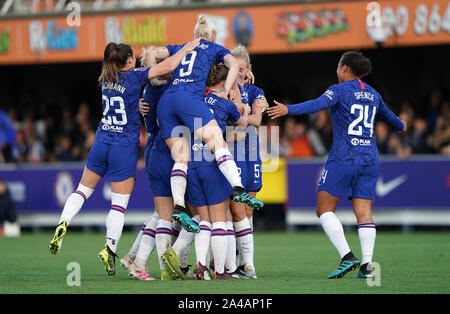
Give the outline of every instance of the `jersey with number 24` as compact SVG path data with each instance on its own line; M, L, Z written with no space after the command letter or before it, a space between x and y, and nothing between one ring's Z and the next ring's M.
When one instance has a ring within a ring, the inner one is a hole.
M288 115L295 115L314 112L324 109L329 108L332 122L333 141L329 156L328 161L335 161L343 165L379 165L379 159L378 151L374 135L374 128L375 118L377 117L399 130L403 129L403 123L388 109L379 93L360 79L352 80L330 86L323 95L314 100L304 102L299 104L288 106Z

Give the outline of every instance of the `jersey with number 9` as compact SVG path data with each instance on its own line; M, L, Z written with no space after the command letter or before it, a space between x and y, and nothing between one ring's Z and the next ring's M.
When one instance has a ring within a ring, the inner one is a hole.
M139 99L142 87L148 79L148 72L150 68L140 68L128 71L119 73L119 82L106 83L102 84L102 99L103 111L102 118L99 124L96 135L96 140L109 144L126 145L139 142L140 125L139 110Z
M205 91L208 76L212 65L219 63L224 63L224 57L228 54L232 54L229 50L218 44L202 39L197 47L186 55L172 74L172 78L168 92L179 90L183 90L192 93L202 95ZM168 45L167 48L170 56L174 54L185 45Z

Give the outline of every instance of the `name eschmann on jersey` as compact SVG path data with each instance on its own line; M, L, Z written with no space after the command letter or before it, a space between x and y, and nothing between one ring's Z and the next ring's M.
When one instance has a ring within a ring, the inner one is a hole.
M126 89L125 87L118 83L108 82L106 82L102 84L102 91L106 89L113 90L118 92L122 94L124 94L124 93Z

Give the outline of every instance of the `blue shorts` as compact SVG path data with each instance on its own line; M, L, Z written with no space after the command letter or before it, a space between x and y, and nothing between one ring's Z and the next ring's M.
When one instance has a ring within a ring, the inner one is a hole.
M145 156L146 166L146 170L153 196L164 197L172 197L171 187L170 180L171 173L174 163L170 151L163 151L151 150L146 148Z
M189 130L191 132L204 126L212 120L214 120L214 116L203 99L202 95L198 95L182 91L177 91L164 94L159 101L157 109L157 117L161 132L162 138L181 137L182 135L180 126L186 126Z
M237 161L235 160L236 165L238 169L244 189L247 190L247 177L248 173L247 168L247 162L245 161Z
M109 181L116 182L123 181L131 177L135 177L138 155L138 144L124 145L119 145L107 144L96 140L93 145L88 155L86 163L87 168L102 177L106 174Z
M375 188L379 172L379 165L355 166L341 165L334 161L329 161L325 166L318 181L318 191L326 191L336 197L362 198L365 199L373 200L375 196Z
M258 192L261 190L262 186L262 164L261 160L257 160L259 161L247 161L246 164L247 169L246 182L245 188L247 192Z
M228 199L233 193L233 189L221 172L217 166L201 166L199 167L193 167L188 169L188 176L187 193L190 204L196 207L218 204Z

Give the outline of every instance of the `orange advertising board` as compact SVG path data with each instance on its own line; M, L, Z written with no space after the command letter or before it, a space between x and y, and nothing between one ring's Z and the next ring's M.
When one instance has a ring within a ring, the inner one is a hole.
M141 47L147 45L162 45L186 42L192 38L197 16L203 13L215 23L217 30L217 41L231 50L238 43L244 43L252 54L332 50L360 49L377 47L375 41L383 41L384 47L420 45L450 44L450 0L392 0L375 2L363 1L337 1L313 3L259 5L244 7L230 7L184 10L152 10L121 13L81 14L78 25L72 26L71 16L41 17L34 17L15 19L0 19L0 64L17 64L63 62L98 61L102 59L104 46L111 41L130 43L139 54Z

